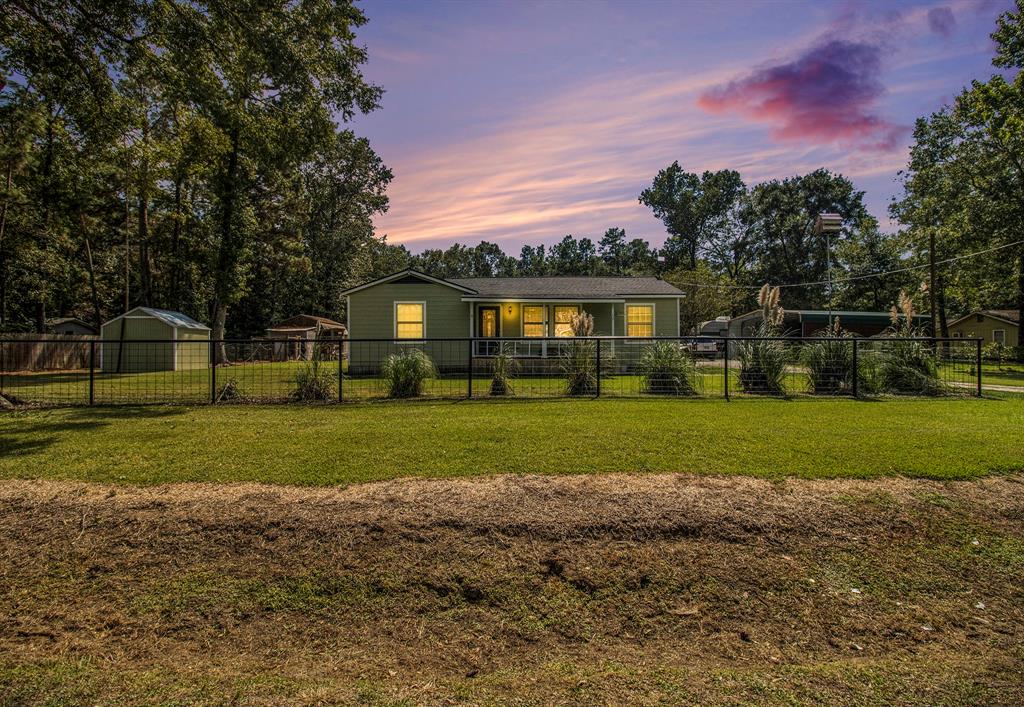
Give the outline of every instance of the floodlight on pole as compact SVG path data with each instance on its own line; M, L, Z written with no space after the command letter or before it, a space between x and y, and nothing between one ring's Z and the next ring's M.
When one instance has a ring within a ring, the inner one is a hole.
M816 234L825 235L826 241L827 276L828 304L828 328L832 329L832 302L833 296L830 234L839 232L842 227L842 219L841 215L834 213L822 213L817 216L814 225L814 230Z

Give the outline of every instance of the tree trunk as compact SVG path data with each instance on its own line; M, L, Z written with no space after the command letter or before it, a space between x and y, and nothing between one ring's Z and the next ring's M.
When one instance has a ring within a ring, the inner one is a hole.
M148 166L148 121L143 120L143 128L142 153L140 158L138 192L138 218L139 266L140 287L139 300L143 306L152 306L152 277L148 221L149 181Z
M44 300L41 299L36 301L35 310L35 329L36 333L41 334L45 333L45 329L46 309Z
M949 338L949 333L947 313L947 300L945 290L945 283L944 279L941 275L937 275L937 286L938 318L939 332L943 338Z
M231 148L220 189L221 203L220 245L218 257L215 285L214 318L211 334L214 340L219 341L216 345L215 364L227 363L226 347L223 342L226 328L227 303L235 292L236 286L235 280L240 254L240 234L236 233L235 215L238 187L237 178L239 154L239 129L235 126L231 133Z
M5 198L3 203L0 207L0 329L6 324L6 308L7 304L6 299L7 284L6 273L6 258L4 248L4 239L8 208L8 198ZM13 170L13 160L8 160L6 174L6 183L5 194L9 194L12 186Z
M102 318L96 282L94 263L90 242L87 235L85 238L85 249L87 257L87 262L91 297L93 312L94 325L99 332L102 322ZM82 229L84 234L84 217L82 220Z
M171 267L169 300L173 309L181 309L181 267L179 249L180 245L182 216L181 212L182 200L182 179L175 179L174 192L174 214L171 244Z

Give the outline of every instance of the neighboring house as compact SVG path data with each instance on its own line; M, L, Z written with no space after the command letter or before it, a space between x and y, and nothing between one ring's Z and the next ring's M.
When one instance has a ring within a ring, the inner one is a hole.
M685 294L670 284L655 277L550 277L438 278L413 270L407 270L346 290L347 329L352 340L369 339L405 340L478 338L483 339L513 338L538 339L572 336L571 319L582 310L593 316L596 335L636 337L680 336L679 301ZM514 353L521 356L545 356L548 352L546 341L516 343ZM496 342L478 341L473 355L486 356L496 352Z
M102 371L119 373L153 371L170 371L209 367L210 357L210 329L204 325L179 312L143 307L137 307L105 323L101 327L101 355Z
M273 341L273 355L276 360L312 359L316 337L342 339L347 337L347 331L344 324L324 317L300 314L279 322L266 329L266 336Z
M856 335L867 337L880 335L892 325L889 312L841 311L836 309L830 313L826 310L785 310L784 324L780 327L787 336L813 336L827 328L830 315L833 320L838 318L843 329ZM735 337L754 336L762 318L761 310L756 310L729 320L728 335ZM915 315L915 325L919 327L925 326L929 320L927 316Z
M95 327L78 318L72 317L63 317L46 320L46 328L48 333L64 335L94 336L98 333Z
M986 343L1000 343L1009 347L1021 346L1019 310L979 310L956 320L948 324L950 336L956 338L980 338Z

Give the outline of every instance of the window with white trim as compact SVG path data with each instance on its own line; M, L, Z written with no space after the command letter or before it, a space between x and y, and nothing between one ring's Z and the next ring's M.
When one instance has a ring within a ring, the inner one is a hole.
M545 314L545 306L539 305L523 305L523 337L543 337L546 335Z
M554 306L554 336L559 337L569 337L573 336L572 321L573 317L578 313L578 306Z
M627 304L625 307L626 337L654 337L654 304Z
M992 332L992 336L993 342L1000 344L1005 344L1005 337L1006 333L1005 329L994 329Z
M395 302L395 339L423 339L425 332L425 302Z

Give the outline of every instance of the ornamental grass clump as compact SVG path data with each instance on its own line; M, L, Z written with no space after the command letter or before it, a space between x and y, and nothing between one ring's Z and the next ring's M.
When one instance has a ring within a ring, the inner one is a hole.
M492 377L490 391L490 396L499 396L514 395L514 390L512 384L512 379L519 366L518 362L509 354L503 351L492 359Z
M780 289L766 284L759 291L758 302L762 310L762 318L754 332L754 338L743 341L739 344L738 353L740 364L740 388L747 393L778 395L785 394L784 382L787 360L787 350L785 342L772 338L781 336L785 311L779 303L780 299Z
M592 340L581 340L577 338L560 349L560 360L561 368L566 380L566 393L571 396L580 396L595 395L597 391L597 377L596 342ZM584 311L573 316L571 323L573 337L593 337L593 317Z
M890 310L891 325L885 334L892 340L887 342L885 352L881 359L880 372L880 387L886 392L921 395L939 395L946 391L941 379L935 353L930 344L924 339L926 333L914 325L915 309L911 297L901 290L897 302Z
M701 380L696 363L691 355L677 342L659 341L648 347L640 358L639 367L644 392L662 395L690 396L698 394Z
M826 395L852 394L854 377L858 373L854 370L853 351L854 342L851 335L843 330L837 317L831 326L816 334L819 340L811 342L804 346L801 352L801 360L807 370L811 393Z
M412 349L396 354L389 355L382 366L381 375L387 385L388 397L393 398L408 398L422 396L425 382L438 374L433 362L426 353L418 349Z
M335 374L321 366L320 361L315 358L310 363L302 367L295 375L295 383L296 387L292 394L293 398L305 402L317 402L335 399Z

